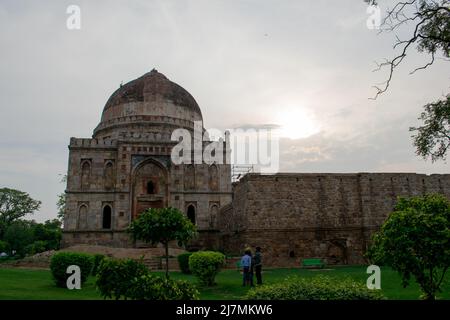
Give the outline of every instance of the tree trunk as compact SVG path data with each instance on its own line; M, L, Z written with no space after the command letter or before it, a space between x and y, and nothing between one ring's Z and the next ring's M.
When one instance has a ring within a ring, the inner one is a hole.
M165 249L166 265L166 278L169 279L169 253L168 242L166 242L165 245Z

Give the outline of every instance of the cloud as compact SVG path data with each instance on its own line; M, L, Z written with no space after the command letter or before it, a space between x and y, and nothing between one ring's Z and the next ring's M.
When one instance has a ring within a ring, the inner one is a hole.
M187 89L196 99L203 111L205 127L231 128L235 126L263 128L273 123L276 115L297 107L306 110L319 124L322 132L304 139L282 139L281 144L281 168L286 171L343 172L390 170L430 172L449 172L445 164L432 164L417 158L411 145L408 127L417 123L417 116L426 102L435 100L448 90L448 62L437 61L435 66L413 76L408 72L428 61L428 56L412 54L396 72L389 92L375 101L367 100L374 95L371 85L385 80L386 72L372 73L375 60L391 57L394 34L379 35L365 27L366 9L363 3L319 1L284 1L280 2L253 0L235 2L210 0L188 1L78 1L82 16L81 31L66 30L66 9L71 1L19 1L7 0L0 3L0 39L2 46L0 53L0 165L0 182L29 192L44 202L41 217L48 218L56 216L55 197L65 187L58 182L58 175L66 170L68 153L67 145L71 136L89 137L99 121L104 104L120 83L130 81L155 67L169 78Z

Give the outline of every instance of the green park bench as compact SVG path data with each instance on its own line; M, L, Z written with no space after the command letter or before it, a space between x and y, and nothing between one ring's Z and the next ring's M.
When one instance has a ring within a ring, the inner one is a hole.
M323 268L325 265L324 261L322 259L318 258L311 258L307 259L303 259L302 262L302 267L307 268Z

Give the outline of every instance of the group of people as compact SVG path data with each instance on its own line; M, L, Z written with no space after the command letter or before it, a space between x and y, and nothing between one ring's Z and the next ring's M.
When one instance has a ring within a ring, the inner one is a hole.
M240 264L242 268L243 272L243 286L250 285L248 286L253 286L253 275L255 272L256 276L257 284L260 285L262 284L262 274L261 276L262 268L262 256L260 247L256 247L255 253L253 256L251 249L247 248L245 251L244 256L242 256Z

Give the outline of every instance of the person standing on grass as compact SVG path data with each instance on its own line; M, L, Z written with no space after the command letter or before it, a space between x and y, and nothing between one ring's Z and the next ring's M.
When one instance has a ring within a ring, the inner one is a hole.
M256 247L255 256L254 254L253 260L253 264L255 271L257 282L258 286L262 284L262 274L261 276L262 268L262 258L261 249L260 247Z
M243 269L243 286L246 286L248 283L249 285L251 284L250 279L250 271L252 259L251 256L251 252L250 250L246 250L244 256L242 256L241 261L241 266Z
M249 278L250 286L252 287L254 286L253 282L254 268L254 255L253 257L252 253L250 249L251 267L250 265Z

